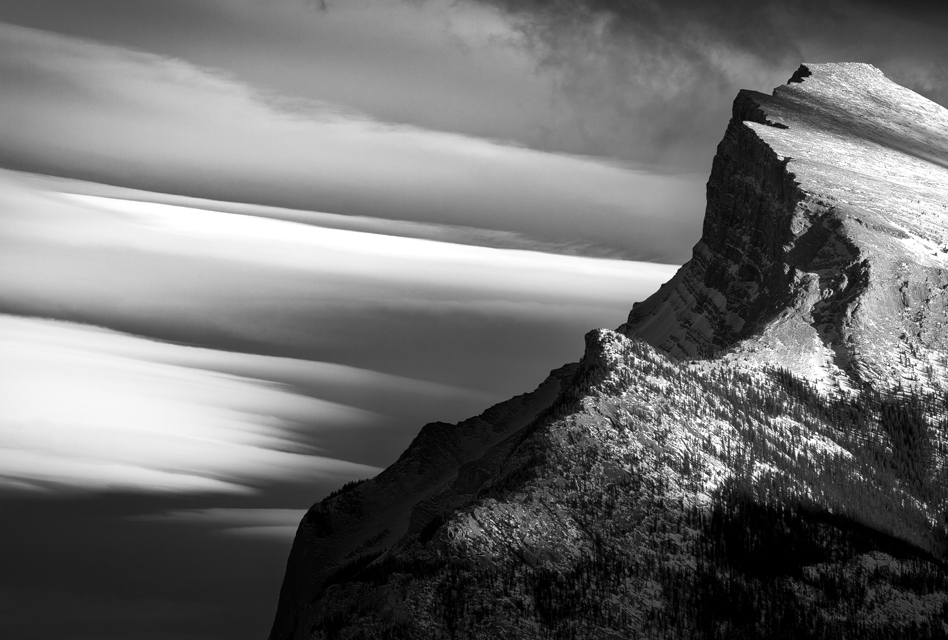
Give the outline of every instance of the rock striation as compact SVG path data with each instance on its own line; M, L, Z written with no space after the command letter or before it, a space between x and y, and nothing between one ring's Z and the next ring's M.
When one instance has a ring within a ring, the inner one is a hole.
M712 166L703 234L690 261L654 295L635 306L620 329L589 332L582 362L555 370L539 388L458 425L428 424L395 464L375 478L342 490L315 505L302 520L289 560L271 640L330 638L788 638L948 638L948 133L947 110L889 81L875 68L860 64L807 64L771 95L742 90Z

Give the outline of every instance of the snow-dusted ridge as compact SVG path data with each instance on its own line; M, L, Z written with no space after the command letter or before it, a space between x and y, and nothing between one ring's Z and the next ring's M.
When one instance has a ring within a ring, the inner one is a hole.
M848 387L866 384L945 390L948 374L948 110L887 80L879 70L867 64L804 64L787 85L776 88L772 95L743 90L735 100L733 117L718 151L708 184L708 200L704 231L691 260L658 292L634 308L621 330L677 357L709 357L728 350L759 363L778 363L819 384Z

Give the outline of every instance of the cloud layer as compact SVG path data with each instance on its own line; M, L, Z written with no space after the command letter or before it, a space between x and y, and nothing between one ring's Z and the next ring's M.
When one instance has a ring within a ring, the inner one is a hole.
M618 325L631 302L647 295L672 274L673 266L483 247L317 226L283 219L162 203L50 190L73 184L10 173L0 173L0 307L9 313L56 318L61 321L0 315L0 471L6 487L177 492L247 492L268 484L363 477L395 458L424 421L461 418L539 381L543 371L579 356L582 332L599 324ZM543 343L560 334L572 339L543 349Z
M244 492L267 481L367 477L379 469L319 455L297 433L303 425L355 429L384 421L383 417L357 408L296 394L272 382L216 372L201 367L201 350L149 341L105 330L45 320L0 316L0 402L4 408L0 420L0 485L17 488L167 492ZM230 354L253 369L253 356Z
M734 0L723 4L691 0L670 3L657 0L581 0L573 2L549 2L542 0L469 0L469 4L496 9L523 38L517 41L555 82L564 100L569 103L585 136L580 146L588 152L670 168L709 167L712 152L730 115L730 105L739 88L767 91L786 81L801 62L856 61L876 64L894 80L948 106L948 41L942 36L948 13L943 3L923 2L898 3L796 0Z
M185 523L209 528L215 532L232 535L291 542L306 510L296 509L260 508L204 508L177 510L170 511L139 519L166 522Z
M738 88L765 90L785 81L800 62L853 60L874 63L896 81L948 105L948 47L942 34L948 11L941 2L898 2L738 0L724 4L692 1L663 3L652 0L580 0L572 3L525 0L351 0L323 4L291 0L262 3L245 0L174 1L155 5L89 0L79 12L69 0L9 0L0 7L0 19L147 51L221 69L254 86L279 94L328 101L364 112L378 120L498 140L509 140L535 149L623 159L646 167L706 173Z
M653 175L582 157L547 153L458 134L387 124L323 103L309 102L287 109L237 81L181 61L0 24L0 78L6 93L0 108L0 163L9 167L183 195L414 222L449 224L517 234L580 252L671 261L683 260L694 241L703 207L703 178Z

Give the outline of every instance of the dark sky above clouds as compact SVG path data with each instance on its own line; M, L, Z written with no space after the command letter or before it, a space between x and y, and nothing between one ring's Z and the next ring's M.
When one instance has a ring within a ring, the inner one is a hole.
M871 63L881 68L890 78L942 104L948 104L948 41L943 35L948 24L948 10L942 2L895 3L848 0L735 0L728 2L625 0L544 1L540 0L470 0L479 5L496 7L525 38L527 50L555 77L559 87L584 121L586 153L618 157L671 171L705 166L729 113L730 102L738 89L756 87L764 91L786 80L799 63L850 60Z
M0 0L0 526L0 581L0 637L62 638L262 638L272 618L286 554L301 511L344 481L373 474L395 459L425 421L462 419L538 384L550 369L580 357L586 330L620 325L632 303L647 296L685 260L700 233L706 175L738 89L771 90L805 61L856 60L876 64L889 78L948 105L948 8L924 2L711 2L480 0Z
M513 142L540 150L621 159L649 169L706 171L735 90L744 87L770 87L784 81L800 61L857 60L876 64L893 79L943 104L948 98L944 60L948 49L943 33L948 14L942 2L796 1L673 2L608 0L565 1L525 0L381 0L252 2L248 0L184 0L124 2L120 0L6 0L0 8L0 20L179 59L228 74L237 81L300 104L310 100L333 104L384 121Z

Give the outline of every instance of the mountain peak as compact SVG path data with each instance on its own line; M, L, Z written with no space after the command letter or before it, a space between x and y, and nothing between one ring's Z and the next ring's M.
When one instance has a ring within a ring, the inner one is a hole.
M703 233L690 261L659 292L634 307L622 332L642 339L670 355L682 358L732 357L783 364L796 373L820 384L857 388L866 384L888 386L898 382L921 388L943 388L948 375L944 354L948 348L948 273L948 111L887 79L876 67L860 63L802 64L787 84L776 88L772 95L744 90L735 99L732 119L717 152L707 188L707 208Z
M308 511L295 538L270 639L389 638L785 638L948 637L948 257L948 111L888 81L869 64L805 64L771 95L742 90L712 166L703 234L690 261L653 296L636 305L619 331L591 330L581 362L555 370L539 388L456 425L428 424L400 459L377 477L328 497Z

